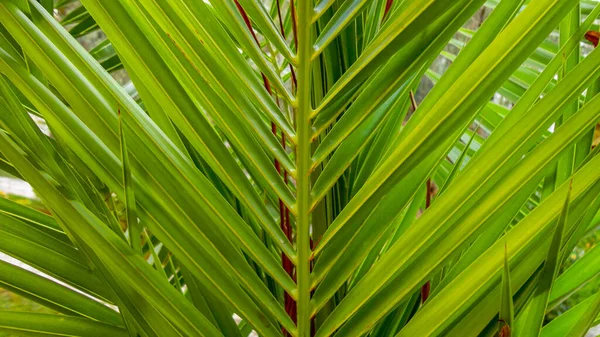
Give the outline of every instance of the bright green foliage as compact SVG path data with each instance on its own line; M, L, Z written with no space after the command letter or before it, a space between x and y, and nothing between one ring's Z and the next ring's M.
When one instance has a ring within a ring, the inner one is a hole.
M600 52L580 43L600 13L600 5L590 0L81 0L0 0L0 170L32 185L49 214L0 197L0 251L47 275L0 260L0 286L49 308L49 314L0 311L0 333L46 336L212 336L240 337L255 333L262 337L395 336L581 336L599 320L600 294L593 294L547 324L544 317L600 273L597 247L567 268L561 268L578 242L597 226L600 201L600 156L592 147L595 126L600 118ZM423 80L436 84L418 104L410 99ZM103 39L87 50L78 40L101 32ZM442 74L431 65L441 58L452 63ZM483 10L487 17L480 27L467 24ZM41 120L51 131L43 133L34 120Z

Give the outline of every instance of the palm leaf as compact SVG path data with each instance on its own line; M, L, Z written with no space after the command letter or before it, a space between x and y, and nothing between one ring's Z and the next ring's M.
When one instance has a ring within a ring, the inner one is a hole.
M581 296L580 288L598 275L596 247L562 271L560 266L580 240L595 229L600 200L598 150L591 151L599 108L600 53L580 43L600 13L598 2L587 0L410 0L250 0L194 1L0 0L0 173L30 183L47 214L0 197L0 250L23 265L0 261L2 286L57 311L58 315L0 312L0 330L12 333L78 336L244 336L253 331L260 336L492 336L504 327L543 336L582 335L597 320L599 296L595 294L544 326L546 312ZM432 287L426 303L420 299L422 284ZM574 187L566 205L562 201L571 179Z

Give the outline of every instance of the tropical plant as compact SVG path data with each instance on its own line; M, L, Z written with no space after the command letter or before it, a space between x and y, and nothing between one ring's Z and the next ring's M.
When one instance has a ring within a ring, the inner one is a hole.
M0 260L0 286L55 310L58 314L0 311L0 331L34 336L249 336L399 336L583 336L598 320L600 293L593 294L547 324L544 315L600 273L600 248L593 249L567 268L561 268L578 242L596 227L600 196L600 157L593 148L594 128L600 116L600 53L580 41L599 41L593 24L600 11L595 1L555 0L109 0L0 0L0 169L31 184L51 215L0 197L0 250L40 272ZM76 39L100 30L107 37L87 51ZM484 6L492 13L473 31L464 25ZM412 94L425 78L436 83L419 104ZM453 62L443 75L429 68L439 56ZM110 73L124 73L131 81L121 86ZM42 119L50 131L44 133L33 120Z

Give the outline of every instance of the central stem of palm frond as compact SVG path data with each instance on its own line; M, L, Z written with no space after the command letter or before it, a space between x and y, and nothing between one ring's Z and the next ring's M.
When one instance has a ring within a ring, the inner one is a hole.
M309 337L311 328L310 309L310 263L309 258L311 254L310 239L310 208L311 202L310 197L311 125L310 119L311 111L310 71L312 47L310 31L311 25L312 0L298 0L296 5L297 13L298 60L297 77L298 83L296 100L297 106L295 117L297 138L296 143L297 191L297 224L296 243L298 260L297 265L297 283L298 287L297 304L298 337Z

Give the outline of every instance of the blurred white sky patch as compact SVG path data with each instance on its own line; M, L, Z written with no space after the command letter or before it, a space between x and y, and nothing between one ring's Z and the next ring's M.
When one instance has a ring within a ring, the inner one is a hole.
M41 118L33 114L29 114L32 119L37 125L40 129L45 135L50 136L50 131L44 119Z
M34 191L30 185L26 182L21 180L7 177L0 177L0 191L4 193L9 194L15 195L32 199L38 199Z
M591 328L588 332L585 337L593 337L600 336L600 325Z
M2 260L9 263L39 275L74 291L105 305L110 308L118 312L118 307L104 302L63 282L51 276L46 274L35 268L4 253L0 252L0 260Z
M234 313L232 316L234 320L238 325L240 324L242 320L238 315ZM257 333L255 331L251 331L251 333L247 336L250 337L259 337Z

